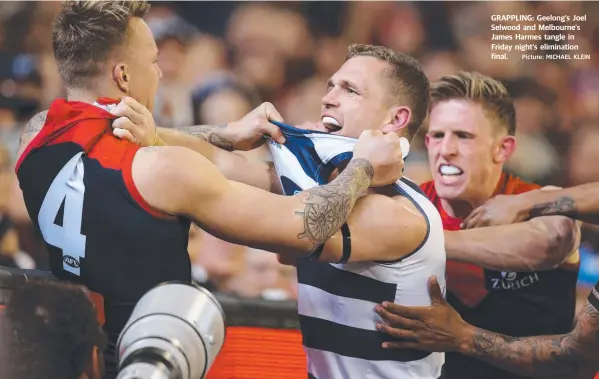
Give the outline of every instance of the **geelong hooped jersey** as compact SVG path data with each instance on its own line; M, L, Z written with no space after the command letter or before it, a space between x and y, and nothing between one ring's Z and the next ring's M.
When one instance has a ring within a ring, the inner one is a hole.
M136 302L145 292L161 282L175 280L190 281L191 270L187 247L190 221L177 218L169 218L153 209L145 202L137 190L132 178L131 169L133 158L140 147L112 136L111 123L115 117L101 107L81 102L69 102L59 99L52 103L43 128L19 159L16 170L29 215L46 242L52 273L60 279L84 285L104 297L105 324L110 340L115 341L131 313Z
M436 275L444 291L445 285L445 265L446 261L443 229L439 213L416 185L404 177L393 185L397 193L411 200L427 222L428 231L423 242L413 253L396 262L361 262L341 264L326 263L310 260L301 260L297 266L299 287L298 310L303 339L303 344L308 357L308 378L329 379L370 378L439 378L444 360L444 354L412 350L385 350L380 345L391 338L376 330L375 325L380 319L373 310L376 304L389 301L404 305L430 305L427 283L429 276ZM327 183L331 174L339 164L351 158L353 149L357 140L325 133L302 130L279 123L287 142L283 145L270 141L269 146L273 161L285 193L290 195L315 186ZM401 150L407 153L409 145L405 139Z

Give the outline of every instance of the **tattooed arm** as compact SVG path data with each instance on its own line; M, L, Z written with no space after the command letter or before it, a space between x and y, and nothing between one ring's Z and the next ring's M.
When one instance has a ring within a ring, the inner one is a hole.
M38 134L45 124L48 111L47 110L38 113L27 123L21 135L19 144L19 148L17 158L18 159L31 141Z
M518 374L542 378L566 378L570 379L583 378L592 378L594 373L599 369L599 312L588 300L584 307L577 317L575 329L571 333L563 335L519 338L511 337L475 328L470 331L471 339L462 352L498 367Z
M472 212L463 222L463 229L508 224L523 221L542 216L560 215L595 224L599 224L599 182L561 189L554 187L548 191L546 186L540 190L536 190L516 195L499 195L492 198Z
M202 125L196 125L196 126L169 128L158 127L157 130L159 136L167 145L174 146L183 146L191 148L195 150L194 147L197 146L197 139L200 139L209 143L214 146L226 151L233 151L234 147L233 142L223 132L227 125L218 126Z
M218 137L216 131L220 127L206 126L193 126L173 129L157 127L158 133L161 139L169 146L177 146L186 147L199 153L215 165L227 179L239 182L271 192L275 193L282 194L280 183L273 166L272 162L264 161L250 158L242 153L226 151L230 149L220 149L218 145L227 145L224 141L223 137ZM211 139L213 143L208 143Z
M599 224L599 183L595 182L553 191L535 191L527 194L527 207L530 218L548 215L562 215L583 221L595 224Z
M186 137L185 135L196 137L202 139L219 148L227 151L240 150L247 151L258 147L265 142L265 135L269 136L278 143L285 143L284 138L282 133L278 127L271 123L271 120L283 122L283 120L279 113L271 103L265 102L247 114L241 119L237 121L231 122L223 126L212 126L204 125L181 128L177 131L170 130L163 128L159 128L158 132L160 137L169 145L184 146L194 149L186 144L192 144L192 139Z
M140 148L133 163L133 179L143 198L153 207L167 214L183 216L193 221L204 230L223 240L270 251L308 255L337 232L346 221L357 199L372 184L375 167L366 159L354 158L343 173L329 184L301 192L294 196L279 196L239 183L226 180L215 167L199 154L177 147ZM341 258L323 254L322 259L337 261Z
M511 337L481 329L468 324L460 316L446 301L436 280L432 277L429 281L429 291L431 298L431 306L419 307L407 307L392 303L384 303L374 308L384 322L376 326L383 332L399 340L383 343L384 348L409 348L430 351L456 351L488 363L505 370L522 375L546 379L574 379L581 378L590 379L599 368L599 281L592 291L583 309L577 316L574 330L567 334L551 336Z

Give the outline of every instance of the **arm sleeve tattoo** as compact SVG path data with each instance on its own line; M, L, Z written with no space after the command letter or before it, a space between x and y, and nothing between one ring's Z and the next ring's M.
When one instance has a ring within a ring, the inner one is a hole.
M43 127L46 121L48 110L37 113L28 123L27 123L21 135L20 140L20 146L22 147L30 142L34 135L38 133Z
M572 198L565 196L558 198L555 201L537 204L531 208L530 213L531 218L543 216L554 215L560 215L569 216L573 215L576 210L575 202Z
M304 231L297 235L298 239L307 238L314 244L314 250L320 245L324 243L340 229L349 216L353 207L358 199L369 187L374 174L373 166L365 159L357 159L351 161L341 174L329 184L306 190L297 195L305 205L303 212L295 212L304 218Z
M233 142L222 136L219 132L223 130L227 125L216 126L202 125L197 125L199 126L183 127L176 128L176 129L186 134L200 138L204 139L211 144L217 147L227 151L233 151L234 149Z
M479 329L474 331L472 350L469 354L500 368L524 375L541 378L591 378L599 367L599 309L599 282L590 295L589 300L578 315L575 328L571 333L563 335L515 338Z

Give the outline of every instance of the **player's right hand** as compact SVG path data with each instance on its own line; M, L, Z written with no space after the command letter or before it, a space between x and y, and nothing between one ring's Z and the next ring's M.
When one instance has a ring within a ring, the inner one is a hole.
M283 122L283 119L272 103L265 102L250 112L239 121L229 123L225 129L219 132L220 135L233 143L233 150L247 151L254 149L265 143L265 136L270 136L276 143L285 144L285 138L279 128L270 122L271 120L276 121Z
M374 170L374 175L371 184L372 188L391 184L401 178L404 164L400 143L400 139L396 133L392 132L384 134L380 131L376 130L367 130L362 132L354 149L353 160L360 159L364 159L371 163Z
M158 137L156 127L153 116L148 109L131 97L125 97L120 102L110 113L118 117L112 122L113 134L119 138L128 140L141 146L152 146L157 144Z

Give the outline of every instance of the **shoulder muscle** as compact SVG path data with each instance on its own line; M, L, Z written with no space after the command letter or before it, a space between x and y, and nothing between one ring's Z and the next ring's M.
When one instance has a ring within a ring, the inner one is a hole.
M18 156L19 157L27 146L36 135L38 134L45 124L48 111L46 110L35 114L26 125L21 135Z

